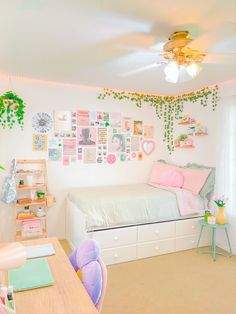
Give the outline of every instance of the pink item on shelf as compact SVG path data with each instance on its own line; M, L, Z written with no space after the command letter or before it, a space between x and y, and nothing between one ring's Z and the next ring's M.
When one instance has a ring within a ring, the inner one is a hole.
M162 175L159 180L159 184L166 186L182 188L184 183L184 179L183 174L176 170L166 170Z
M42 233L42 227L41 220L39 219L33 219L35 220L27 221L22 221L22 235L24 236L37 235L41 235Z

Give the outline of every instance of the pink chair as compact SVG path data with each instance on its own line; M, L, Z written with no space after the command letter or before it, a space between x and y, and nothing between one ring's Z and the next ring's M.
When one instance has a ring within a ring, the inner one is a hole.
M102 275L102 289L100 298L97 304L96 305L97 310L100 312L101 312L102 307L105 295L107 283L107 270L106 266L103 261L99 257L98 261L101 267Z

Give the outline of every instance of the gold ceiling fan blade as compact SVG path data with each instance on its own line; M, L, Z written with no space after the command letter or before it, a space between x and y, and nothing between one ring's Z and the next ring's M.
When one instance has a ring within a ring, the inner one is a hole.
M162 63L152 63L154 64L147 65L133 70L129 71L119 74L120 77L126 77L134 75L137 73L139 73L153 68L158 67L162 65Z

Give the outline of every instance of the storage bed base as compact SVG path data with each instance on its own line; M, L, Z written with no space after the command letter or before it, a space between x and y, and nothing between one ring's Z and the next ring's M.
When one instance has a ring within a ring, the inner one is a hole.
M101 257L107 265L130 261L138 259L184 250L195 248L197 243L197 238L200 230L199 221L202 217L188 218L171 221L144 224L135 226L122 227L86 232L86 217L73 203L67 200L66 227L66 238L69 244L72 248L76 247L82 239L89 238L97 240L101 248ZM207 235L201 241L200 246L205 246L210 244L210 240Z

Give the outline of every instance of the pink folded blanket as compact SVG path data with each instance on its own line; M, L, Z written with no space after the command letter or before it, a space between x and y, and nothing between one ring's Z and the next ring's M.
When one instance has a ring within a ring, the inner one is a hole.
M173 187L169 187L153 183L148 184L154 187L167 190L175 193L181 217L182 216L188 215L192 214L199 213L202 206L201 201L202 203L202 200L200 196L195 194L188 190L180 188Z

